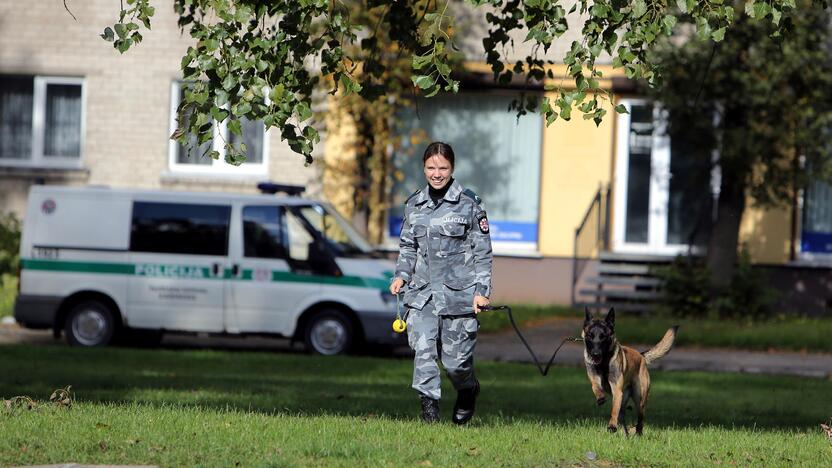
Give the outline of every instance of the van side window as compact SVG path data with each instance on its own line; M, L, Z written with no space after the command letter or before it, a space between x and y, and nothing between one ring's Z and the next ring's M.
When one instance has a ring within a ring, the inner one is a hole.
M283 208L276 206L244 206L243 213L244 256L251 258L268 258L281 259L286 257L286 234L282 224Z
M134 202L133 209L130 245L130 251L141 252L168 253L220 256L228 255L228 237L231 206L172 203L142 202Z

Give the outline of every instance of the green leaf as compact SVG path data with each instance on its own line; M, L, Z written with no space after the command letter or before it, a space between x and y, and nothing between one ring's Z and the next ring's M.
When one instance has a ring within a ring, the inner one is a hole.
M772 23L777 26L779 26L782 15L781 11L777 9L772 9Z
M241 117L246 116L251 110L251 104L245 101L240 101L236 106L232 107L232 111L236 116Z
M307 120L312 116L312 112L309 106L306 102L301 101L295 108L295 113L297 114L299 122L303 122Z
M230 132L237 136L242 136L242 132L241 125L240 121L236 119L233 119L228 121L227 127Z
M673 28L676 24L677 22L677 18L673 15L667 14L663 19L663 23L665 30L666 35L671 33Z
M434 80L430 76L426 75L419 75L411 77L413 84L423 90L427 89L434 85Z
M113 30L109 27L106 27L104 31L100 36L105 40L111 43L114 39L114 34Z
M645 14L647 10L647 8L645 0L636 0L633 4L632 10L634 18L639 18Z
M688 5L688 0L676 0L676 4L680 11L686 14L689 10Z
M221 107L225 106L229 101L229 94L225 90L221 89L215 89L215 102L216 106Z
M717 42L721 42L724 38L726 30L726 27L722 27L712 32L711 36L714 41Z
M285 90L283 83L279 83L277 86L273 87L270 93L269 92L269 97L272 103L277 103L281 101L284 94Z
M222 83L222 88L227 91L231 92L236 85L237 81L234 74L233 73L229 73L225 78Z
M320 137L318 132L313 126L308 126L303 129L303 136L312 142L316 143L320 141Z
M416 70L420 70L426 65L432 62L434 55L431 53L424 55L414 55L412 59L412 68Z
M221 109L217 107L212 107L211 110L211 114L215 121L220 122L222 122L228 115L228 111Z
M617 112L619 114L629 114L625 105L623 104L617 104L619 105L615 106L615 112Z
M114 45L117 49L122 54L128 50L132 44L132 40L129 38L128 38L121 40L117 40L114 44Z
M127 30L124 24L120 23L118 23L114 25L115 31L116 33L120 39L125 39L127 35Z

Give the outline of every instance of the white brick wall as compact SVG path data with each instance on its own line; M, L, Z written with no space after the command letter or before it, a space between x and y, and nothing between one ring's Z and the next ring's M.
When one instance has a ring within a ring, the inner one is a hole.
M312 195L320 193L318 171L314 166L304 167L303 158L295 154L280 140L279 131L271 131L269 142L269 168L267 177L242 177L238 175L203 177L178 176L171 173L168 164L168 138L170 131L171 83L180 77L180 60L191 41L190 36L180 34L171 2L158 2L151 31L143 31L144 41L123 55L98 36L104 28L113 24L118 17L120 0L88 0L67 2L77 22L64 10L62 1L30 1L0 0L0 74L76 76L85 78L86 114L83 154L83 171L46 171L0 168L0 211L15 211L22 215L28 188L39 177L49 184L94 184L129 187L246 192L256 191L255 183L265 178L284 183L309 184Z

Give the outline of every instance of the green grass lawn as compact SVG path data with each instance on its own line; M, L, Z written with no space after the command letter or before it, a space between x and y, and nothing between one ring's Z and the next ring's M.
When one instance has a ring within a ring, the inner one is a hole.
M620 312L616 316L616 335L622 343L652 344L658 340L668 328L677 324L681 326L676 342L676 346L725 347L752 350L776 349L817 352L832 352L832 320L795 317L785 317L762 321L745 321L706 319L683 319L655 316L635 316ZM521 329L545 319L564 318L575 320L574 331L579 334L584 312L561 306L539 306L515 305L512 312ZM481 331L485 333L511 329L506 313L500 312L487 312L480 315Z
M0 396L28 395L44 401L55 388L72 385L78 402L70 410L45 405L36 410L0 409L0 465L66 463L243 466L295 466L318 465L356 466L401 465L529 466L698 465L710 464L830 466L832 446L817 426L832 416L828 381L816 379L654 371L644 438L605 433L609 407L596 407L585 374L579 369L557 368L545 379L530 365L483 362L476 367L483 386L477 417L469 427L461 428L445 423L429 427L417 421L418 401L410 389L411 363L408 359L383 359L367 357L321 357L298 354L181 350L81 349L61 347L0 346ZM446 386L442 417L448 419L454 393Z

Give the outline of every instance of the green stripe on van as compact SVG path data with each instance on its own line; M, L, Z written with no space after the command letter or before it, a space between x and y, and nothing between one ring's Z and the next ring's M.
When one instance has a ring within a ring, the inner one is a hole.
M222 278L211 276L209 267L163 264L133 264L102 262L88 262L38 259L22 259L21 264L23 269L46 271L130 275L142 276L214 280L221 279L240 281L250 281L254 279L253 269L244 269L240 277L234 278L231 273L231 269L225 267ZM327 284L344 286L363 287L386 290L388 286L387 280L378 278L355 276L330 276L303 274L281 271L271 271L271 281Z
M21 269L26 269L46 271L53 271L110 274L124 274L131 275L135 274L135 264L93 262L65 261L33 259L25 259L21 261Z

